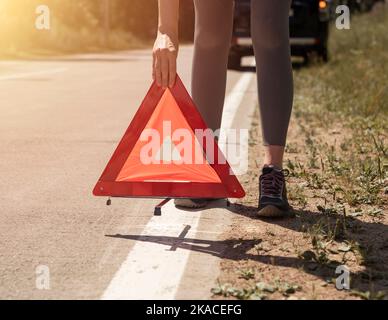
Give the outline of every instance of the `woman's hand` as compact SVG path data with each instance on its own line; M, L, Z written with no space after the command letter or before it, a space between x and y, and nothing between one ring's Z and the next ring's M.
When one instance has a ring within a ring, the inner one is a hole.
M170 88L174 86L176 77L176 64L178 52L178 41L176 36L174 40L168 35L159 32L155 42L153 50L153 69L152 74L153 80L155 80L158 86L162 87L164 90L168 85Z

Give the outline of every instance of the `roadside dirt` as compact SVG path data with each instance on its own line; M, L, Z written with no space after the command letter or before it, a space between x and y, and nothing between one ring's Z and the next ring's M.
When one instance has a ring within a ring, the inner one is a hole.
M311 153L306 142L306 132L309 125L305 118L294 117L290 125L287 152L285 158L286 167L292 173L287 177L290 201L295 211L296 217L279 220L260 219L256 217L258 196L258 180L260 172L261 148L261 135L257 113L250 133L250 158L248 173L240 179L247 193L246 197L229 208L235 213L232 227L223 234L223 240L230 243L221 265L221 272L218 282L212 290L214 298L267 299L383 299L388 288L388 220L386 214L386 205L379 209L369 205L362 205L356 209L347 205L339 206L336 197L340 198L339 194L330 194L327 188L311 184L311 177L320 176L325 169L324 150L321 154L321 162L311 167ZM314 128L313 141L319 141L317 148L323 142L335 150L350 133L334 123L326 128L318 129ZM336 290L336 268L344 264L350 272L350 290ZM290 170L296 162L305 174L296 174L297 169ZM335 183L329 180L324 183Z
M288 196L295 211L295 217L281 220L266 220L257 218L258 186L262 157L262 144L258 112L254 117L250 133L249 172L240 178L248 196L229 208L235 213L232 226L223 235L223 240L229 244L221 264L221 274L212 291L214 299L388 299L388 127L388 98L385 79L387 64L386 48L388 41L386 31L388 10L386 6L381 5L370 13L353 17L351 30L347 33L333 28L330 36L331 60L327 63L313 63L306 67L294 69L295 94L293 114L289 130L284 166L289 172L287 179ZM345 278L349 278L349 289L339 290L336 285L346 284Z

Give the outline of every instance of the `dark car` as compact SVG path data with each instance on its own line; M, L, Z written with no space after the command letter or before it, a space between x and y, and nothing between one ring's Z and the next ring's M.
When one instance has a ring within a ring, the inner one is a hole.
M290 21L290 35L291 53L295 56L302 56L307 59L311 52L316 52L326 63L328 60L328 50L327 46L329 31L329 23L333 15L334 0L293 0L291 5L289 23ZM253 51L252 42L250 34L250 0L235 0L235 11L232 43L230 52L228 65L230 69L238 69L241 65L241 57L246 56L253 55Z
M352 12L366 12L371 10L373 6L376 2L380 2L380 0L347 0L345 4L347 4Z

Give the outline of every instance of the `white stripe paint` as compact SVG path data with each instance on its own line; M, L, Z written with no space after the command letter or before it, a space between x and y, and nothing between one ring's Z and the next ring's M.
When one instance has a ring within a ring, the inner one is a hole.
M254 73L250 72L245 72L240 78L235 85L232 90L228 95L225 100L222 119L221 124L221 129L228 129L232 127L236 113L243 99L247 89L252 81ZM225 144L226 137L221 130L220 144ZM250 66L254 66L254 60L251 58L248 64Z
M58 68L56 69L52 69L39 71L24 73L19 73L15 74L7 75L0 76L0 81L5 80L11 80L15 79L26 78L43 75L50 74L54 74L63 72L67 70L67 68Z
M133 247L106 289L101 298L105 300L120 299L174 299L176 295L190 254L189 250L177 247L170 251L171 246L163 243L163 237L178 237L180 232L177 232L176 228L183 230L186 226L191 227L185 237L194 238L200 232L197 228L202 214L201 211L192 212L179 210L174 205L172 200L162 208L162 216L155 216L151 218L144 228L139 239ZM252 73L245 73L240 78L226 99L223 118L223 127L228 129L232 125L236 112L253 77Z
M134 246L107 288L102 297L103 300L138 299L149 299L153 300L166 299L174 299L176 293L186 266L190 251L185 249L178 248L174 251L170 251L171 246L158 243L158 237L178 237L180 233L184 229L186 225L191 226L186 236L194 239L200 216L200 212L192 212L182 211L174 207L173 201L171 201L162 208L162 216L153 216L146 225L139 239ZM180 231L169 228L163 228L163 225L173 225L182 227ZM153 241L147 241L147 236L151 236ZM159 238L161 242L164 238Z
M237 140L232 142L227 140L227 129L233 128L233 124L238 110L240 110L246 114L251 115L256 104L251 103L240 108L242 102L247 93L247 88L249 88L250 84L254 77L255 73L249 72L245 72L241 77L225 100L221 125L221 130L218 144L224 155L228 158L228 146L231 146L237 143L231 150L232 154L236 154L233 150L239 149L239 152L237 152L238 158L234 159L230 159L229 164L231 167L233 174L238 175L245 174L248 168L248 151L249 135L240 131ZM255 66L255 62L253 58L249 58L247 65L252 67ZM251 122L244 124L246 129L250 128Z

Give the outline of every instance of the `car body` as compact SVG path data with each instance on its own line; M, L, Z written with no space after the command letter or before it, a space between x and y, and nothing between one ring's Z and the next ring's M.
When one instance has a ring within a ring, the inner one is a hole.
M290 21L290 42L292 55L307 57L312 52L316 52L323 61L328 61L328 50L327 46L329 31L329 22L334 17L333 0L293 0L291 5L289 23ZM239 68L241 64L241 57L246 56L253 55L253 50L250 26L250 0L236 0L232 43L229 58L229 68L234 69Z
M354 12L366 12L371 10L373 6L376 2L381 2L381 0L344 0L343 3L344 4L348 5L351 11Z

